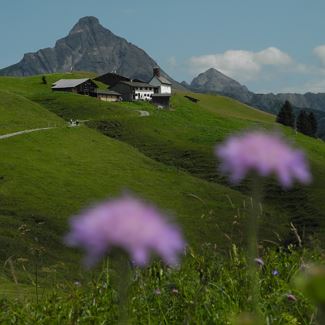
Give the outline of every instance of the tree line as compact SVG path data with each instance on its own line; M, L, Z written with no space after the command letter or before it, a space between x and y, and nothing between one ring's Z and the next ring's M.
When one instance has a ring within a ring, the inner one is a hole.
M308 113L304 110L300 110L297 118L294 113L290 102L286 100L284 104L277 115L276 122L294 128L299 132L312 137L316 137L317 131L317 121L313 112Z

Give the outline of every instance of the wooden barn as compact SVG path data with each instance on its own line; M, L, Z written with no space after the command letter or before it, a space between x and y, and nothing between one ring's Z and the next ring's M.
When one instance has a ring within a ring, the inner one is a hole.
M76 93L85 95L89 95L95 92L96 88L98 88L98 87L92 80L88 78L89 79L61 79L56 82L52 85L52 90L55 91L59 91Z

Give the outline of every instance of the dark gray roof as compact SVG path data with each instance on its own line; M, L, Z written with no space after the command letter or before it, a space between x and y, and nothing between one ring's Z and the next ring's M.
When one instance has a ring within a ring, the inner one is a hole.
M111 95L121 96L122 95L118 92L111 90L96 90L97 95L98 94Z
M89 78L86 78L82 79L61 79L57 81L53 84L52 89L72 88L79 86L81 84L90 80Z
M172 84L169 80L162 76L159 77L157 76L158 79L161 83L169 85L173 85Z
M126 81L122 81L119 83L130 85L128 86L135 87L143 87L158 88L154 86L147 83L140 82Z

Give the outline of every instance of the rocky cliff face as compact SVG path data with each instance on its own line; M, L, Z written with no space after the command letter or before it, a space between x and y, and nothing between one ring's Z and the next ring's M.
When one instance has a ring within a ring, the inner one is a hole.
M35 53L31 53L25 54L22 60L16 64L0 70L0 75L21 76L59 72L82 71L89 71L101 74L108 72L114 72L132 78L136 78L146 81L151 78L153 69L157 64L146 52L122 38L115 35L100 24L97 18L93 17L84 17L73 27L68 36L57 41L54 48L48 48L40 50ZM162 71L162 75L173 81L167 74ZM175 86L178 83L174 82Z

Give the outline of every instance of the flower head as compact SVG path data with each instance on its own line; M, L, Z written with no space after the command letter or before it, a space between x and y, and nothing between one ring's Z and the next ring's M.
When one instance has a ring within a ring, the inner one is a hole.
M144 266L148 263L151 253L157 254L168 264L174 265L178 262L177 255L183 251L185 244L181 234L177 227L167 223L166 219L156 208L137 199L129 196L126 196L121 198L107 201L84 212L78 216L72 218L70 222L71 230L65 239L67 245L75 247L83 247L86 251L86 256L85 261L86 265L91 266L97 262L101 257L114 247L122 249L128 253L133 261L138 265Z
M221 161L221 171L230 175L230 180L234 183L239 183L251 170L264 177L272 174L276 175L279 182L285 188L291 187L295 179L303 183L309 183L311 179L308 163L303 152L291 147L277 134L271 134L259 131L255 131L240 135L230 137L226 142L216 148L216 154Z

